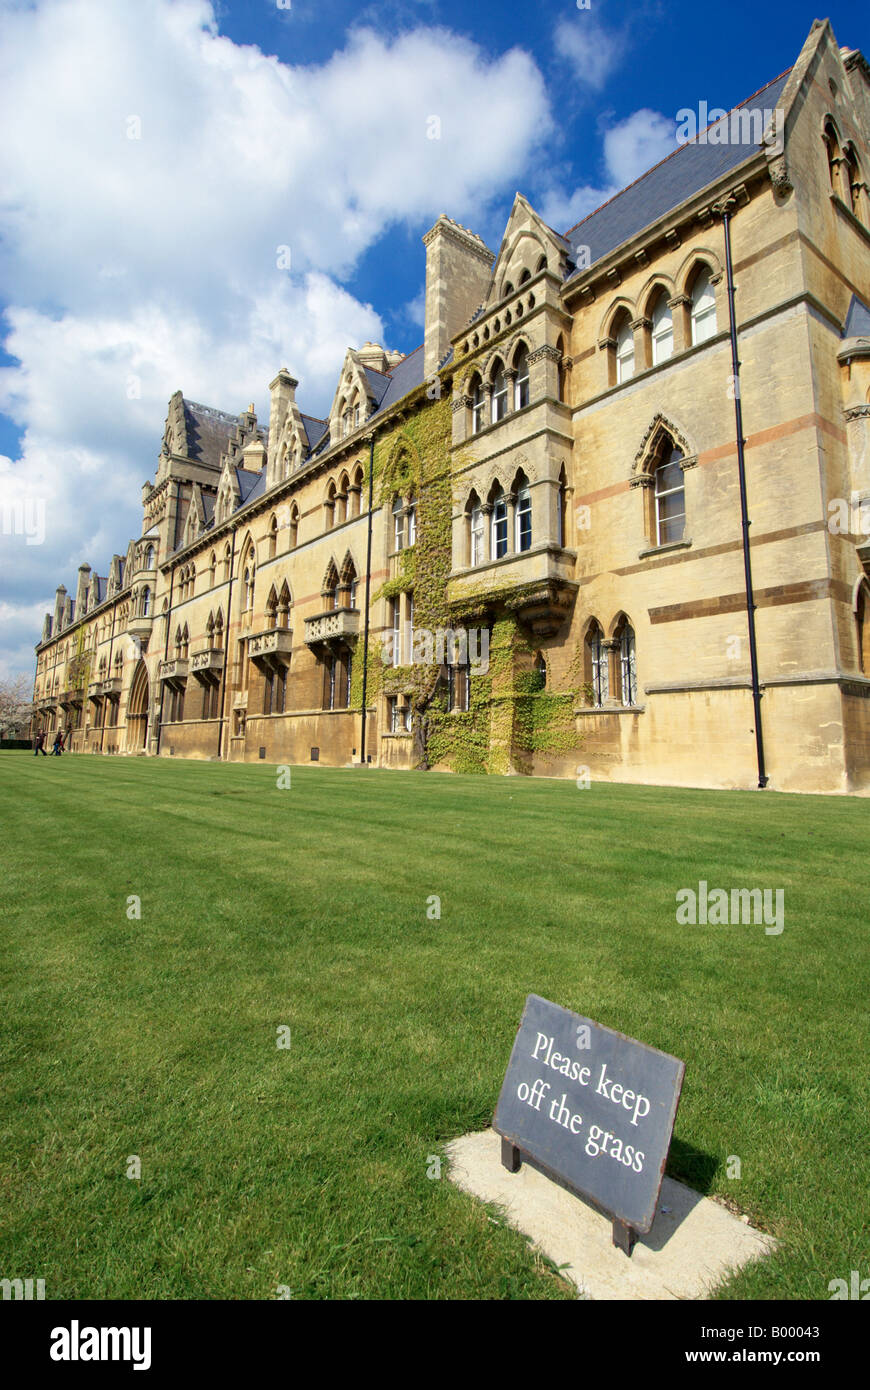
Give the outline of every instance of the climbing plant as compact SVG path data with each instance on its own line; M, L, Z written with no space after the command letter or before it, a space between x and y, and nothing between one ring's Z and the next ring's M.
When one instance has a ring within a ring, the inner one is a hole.
M445 765L458 772L502 773L531 770L536 754L569 752L580 744L573 711L583 694L576 668L570 669L570 688L554 692L543 688L540 674L530 668L534 652L515 615L504 606L516 596L516 587L482 583L472 590L464 583L461 613L448 604L448 584L452 566L453 472L462 468L463 457L451 456L451 411L447 392L437 400L419 399L417 411L375 441L374 485L378 502L389 511L393 497L414 494L416 507L416 544L401 551L395 574L372 595L372 602L413 592L415 629L435 633L465 624L489 629L488 668L472 669L468 711L447 711L447 691L441 662L425 659L422 643L414 647L412 664L384 665L377 631L370 642L367 701L379 695L405 695L411 702L417 766ZM358 707L361 701L362 662L356 662L350 700Z

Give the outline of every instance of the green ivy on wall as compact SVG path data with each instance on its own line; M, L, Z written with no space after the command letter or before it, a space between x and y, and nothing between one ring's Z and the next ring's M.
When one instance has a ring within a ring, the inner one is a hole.
M529 668L535 653L512 612L490 618L515 591L507 587L503 593L484 583L470 596L466 586L462 617L449 609L447 592L452 563L453 469L462 464L455 456L451 465L451 410L447 391L437 400L420 399L418 411L375 442L374 483L378 502L389 511L394 497L414 495L416 507L416 541L401 553L397 574L372 594L372 603L412 591L415 629L445 630L461 623L490 628L489 669L472 674L469 711L448 711L442 666L433 662L384 667L377 632L370 639L367 701L382 694L409 697L419 766L443 765L457 772L502 773L531 770L535 754L567 753L581 744L573 712L581 697L580 682L574 685L575 667L569 668L572 688L556 692L543 689L540 674ZM359 709L362 695L362 659L354 663L350 702Z

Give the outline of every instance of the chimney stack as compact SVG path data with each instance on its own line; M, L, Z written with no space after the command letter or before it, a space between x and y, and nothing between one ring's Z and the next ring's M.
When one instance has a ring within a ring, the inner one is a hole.
M495 256L477 235L441 214L434 226L422 239L427 249L426 264L424 374L427 378L433 375L451 346L451 339L460 332L489 292L492 266Z
M268 449L268 457L271 464L276 458L278 443L290 406L295 404L295 392L298 387L298 380L292 377L286 368L281 368L270 384L270 407Z

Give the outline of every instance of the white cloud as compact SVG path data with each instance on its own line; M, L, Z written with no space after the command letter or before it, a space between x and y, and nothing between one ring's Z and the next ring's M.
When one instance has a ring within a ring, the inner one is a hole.
M604 140L605 160L609 172L618 187L624 187L676 149L676 126L674 120L647 108L642 108L608 131Z
M650 109L642 108L607 130L603 137L605 178L600 186L584 185L569 192L557 185L552 185L539 197L537 205L542 217L557 231L564 233L673 151L676 147L675 122Z
M583 87L596 92L602 90L625 55L628 47L628 40L624 32L606 29L589 11L582 11L569 18L561 18L554 31L554 44L556 51L570 66L573 79Z
M299 376L302 409L324 414L346 345L384 337L380 316L337 283L393 224L433 221L440 211L479 223L490 200L516 185L553 128L544 81L530 56L518 49L490 59L476 45L441 28L417 29L394 38L359 28L325 64L294 67L221 36L208 0L46 0L0 10L0 293L8 304L6 348L21 364L0 370L0 405L23 430L22 458L0 466L0 500L46 498L46 539L40 547L15 534L0 535L6 581L19 614L62 580L70 586L83 559L105 573L110 558L140 526L140 483L153 472L168 396L180 386L188 396L233 412L254 400L264 418L266 384L282 364ZM291 272L277 266L279 246L290 247Z
M557 187L550 188L538 201L536 207L544 221L562 235L610 196L608 191L592 186L584 185L569 193Z

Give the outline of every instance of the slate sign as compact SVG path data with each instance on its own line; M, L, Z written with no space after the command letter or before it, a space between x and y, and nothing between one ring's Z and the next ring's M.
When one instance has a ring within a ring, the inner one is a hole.
M612 1218L639 1233L647 1233L653 1222L685 1070L684 1062L530 993L526 1003L494 1117L493 1129L581 1197L588 1197Z

